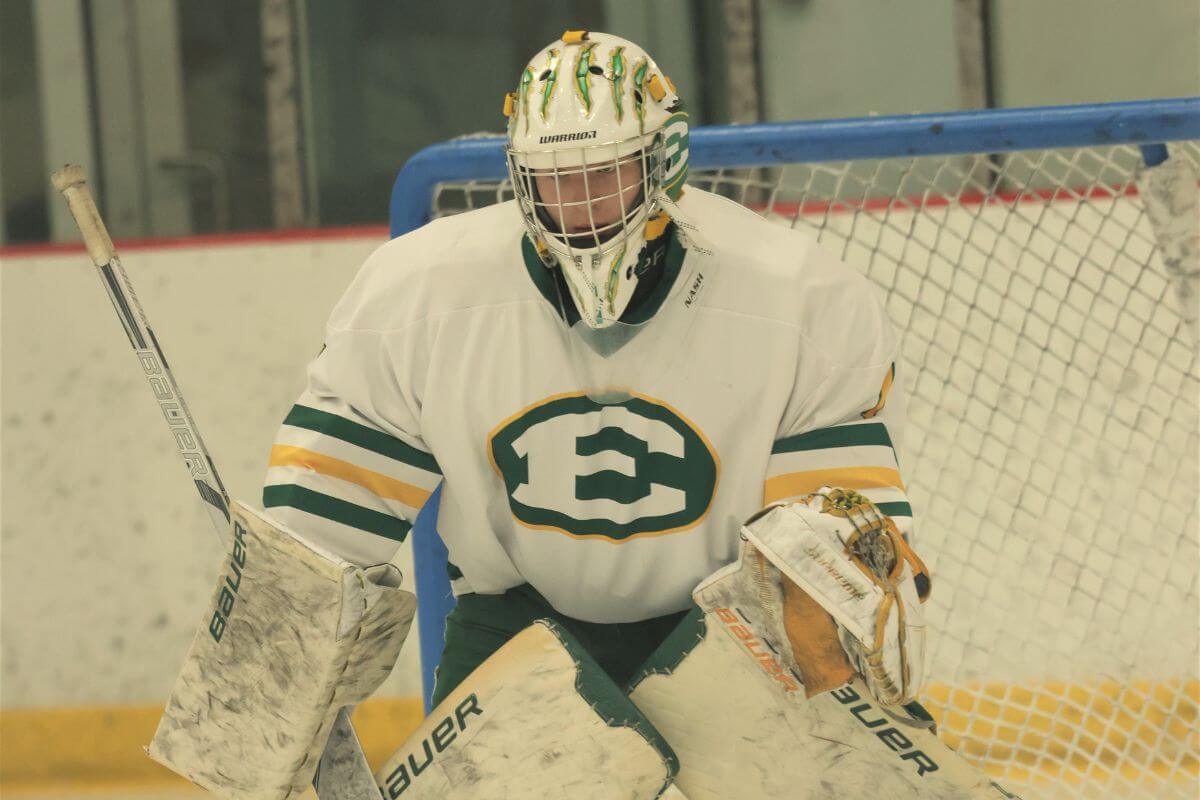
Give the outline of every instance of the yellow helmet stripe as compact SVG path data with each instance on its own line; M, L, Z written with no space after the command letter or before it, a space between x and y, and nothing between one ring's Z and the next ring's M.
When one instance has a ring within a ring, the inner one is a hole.
M660 76L656 74L651 76L647 82L647 87L652 98L657 102L661 102L666 95L667 91Z

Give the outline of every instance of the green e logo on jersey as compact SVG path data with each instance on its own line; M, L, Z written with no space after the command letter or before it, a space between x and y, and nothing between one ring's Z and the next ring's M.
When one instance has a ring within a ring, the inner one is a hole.
M614 405L600 405L581 393L553 397L529 407L496 428L489 438L489 451L496 469L504 481L512 513L524 526L554 530L576 537L594 537L617 541L681 531L696 526L706 515L715 494L720 466L715 451L701 433L674 410L650 398L638 396Z

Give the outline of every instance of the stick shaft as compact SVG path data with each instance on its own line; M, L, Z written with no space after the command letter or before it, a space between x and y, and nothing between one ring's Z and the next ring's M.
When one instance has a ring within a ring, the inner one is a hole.
M145 377L157 401L208 515L223 542L228 538L229 498L199 431L119 258L89 190L82 168L69 166L53 175L53 183L63 194L82 235L90 257L97 268L102 282L119 317Z
M79 227L89 254L96 267L170 429L208 514L225 546L229 546L229 497L154 334L147 321L145 313L119 260L114 246L89 190L82 167L68 166L52 175L54 186L62 192ZM372 776L350 718L351 707L343 707L338 714L339 737L329 742L322 757L330 785L322 788L313 786L302 797L347 797L343 789L360 794L362 800L370 800L377 795Z

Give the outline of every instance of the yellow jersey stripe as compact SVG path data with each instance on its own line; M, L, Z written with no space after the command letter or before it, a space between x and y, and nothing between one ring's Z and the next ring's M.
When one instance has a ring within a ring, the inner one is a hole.
M895 377L895 364L893 363L885 376L878 398L876 405L870 409L862 413L862 418L872 418L878 414L884 407Z
M276 445L271 448L269 463L270 467L285 466L306 468L323 475L359 485L384 499L396 500L411 508L420 509L428 499L431 492L376 472L359 467L351 463L296 446Z
M800 495L811 493L824 486L862 490L872 488L893 487L903 490L903 484L898 470L880 467L849 467L788 473L767 479L764 486L764 504Z

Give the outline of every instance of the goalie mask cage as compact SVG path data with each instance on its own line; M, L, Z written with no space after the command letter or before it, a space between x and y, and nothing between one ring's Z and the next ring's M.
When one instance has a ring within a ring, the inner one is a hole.
M1024 798L1196 798L1200 781L1198 605L1197 601L1200 374L1196 355L1200 243L1197 178L1200 144L1200 98L1114 104L700 128L691 133L689 184L732 197L779 223L811 231L824 246L877 282L903 343L897 374L909 391L909 422L899 454L915 514L915 543L935 579L928 607L930 681L921 695L948 744ZM500 136L480 136L439 144L413 156L396 181L390 212L394 237L435 217L510 199ZM451 600L443 546L435 535L437 493L413 532L423 672L427 702Z

